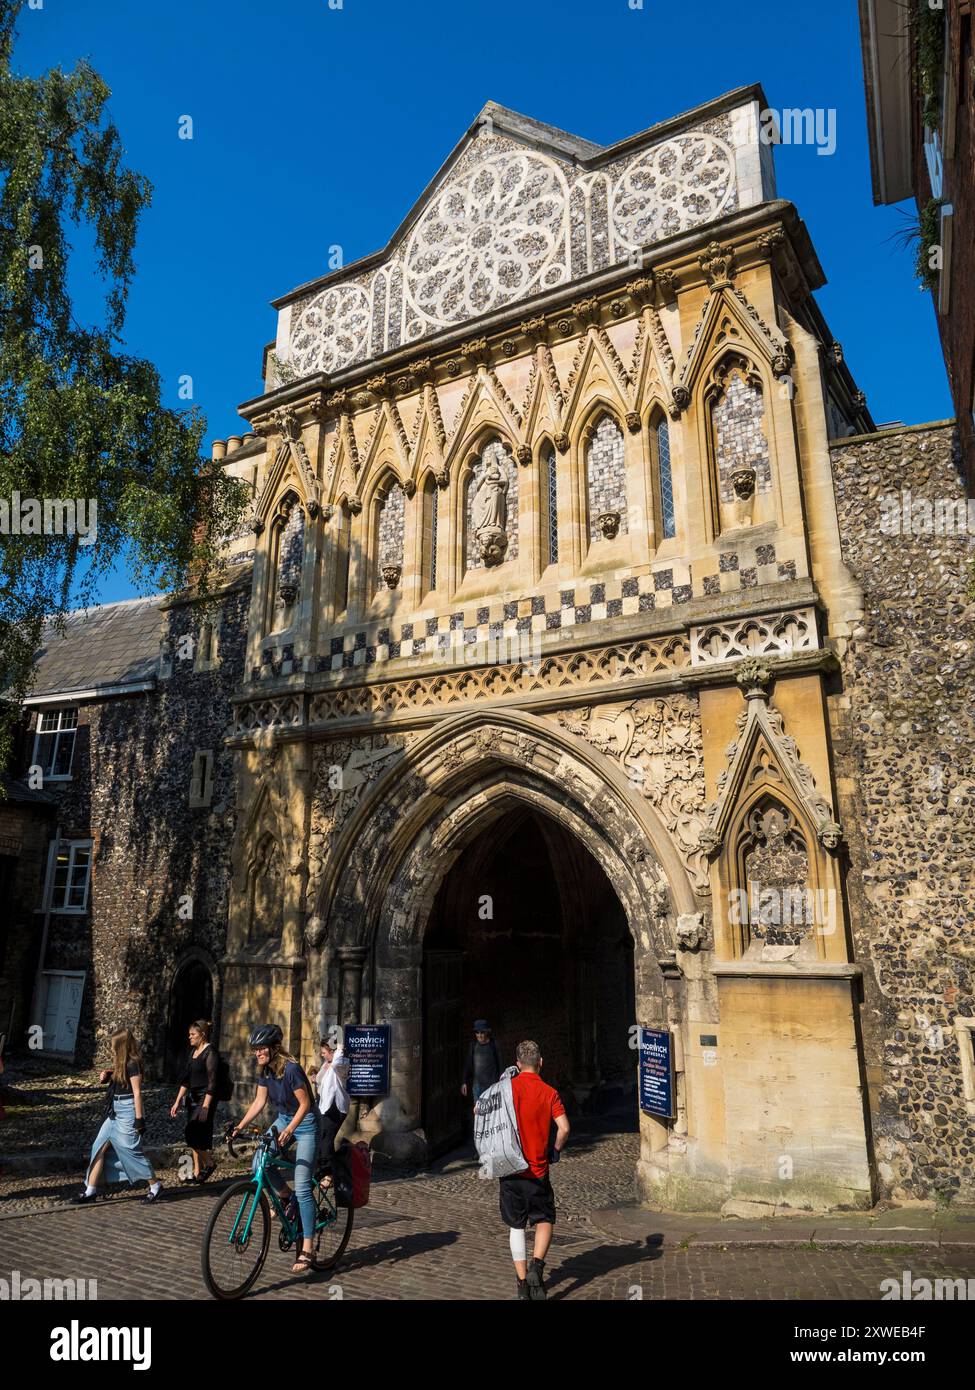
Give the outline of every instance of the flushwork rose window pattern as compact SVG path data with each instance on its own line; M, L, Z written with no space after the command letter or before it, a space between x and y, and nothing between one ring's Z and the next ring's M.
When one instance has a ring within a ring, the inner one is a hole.
M296 373L331 372L417 340L444 327L459 324L632 257L634 250L712 220L739 206L732 115L727 113L689 131L592 170L484 129L460 156L411 229L377 269L333 283L292 305L287 360Z

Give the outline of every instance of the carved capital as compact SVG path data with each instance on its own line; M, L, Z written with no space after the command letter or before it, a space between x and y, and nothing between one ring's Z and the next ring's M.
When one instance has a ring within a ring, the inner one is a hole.
M730 479L735 495L741 500L747 500L754 494L757 474L755 468L748 464L739 464L731 472Z
M518 329L529 339L533 346L543 343L547 340L547 325L545 319L539 316L521 322Z
M668 303L673 302L676 298L679 286L679 278L675 271L664 269L655 272L655 281L660 290L663 300Z
M772 669L769 663L758 658L746 658L737 667L735 675L737 683L747 698L755 698L768 699L768 689L772 679Z
M732 247L723 247L716 241L712 241L707 246L704 253L699 259L699 263L711 287L715 289L730 285L733 279L734 251Z
M653 304L655 297L655 278L651 275L635 279L626 284L625 289L639 307Z
M384 399L388 396L390 388L388 380L385 373L380 373L366 380L366 389L379 399Z
M758 245L762 253L767 257L771 258L775 251L785 243L785 235L781 228L777 227L762 233L758 238Z
M618 534L621 520L620 512L611 510L599 514L596 519L596 524L603 537L610 540L615 539Z
M590 325L598 326L600 319L600 304L598 299L594 297L589 297L573 303L571 307L573 314L583 326Z
M473 366L489 364L490 354L487 337L481 337L461 344L459 351Z

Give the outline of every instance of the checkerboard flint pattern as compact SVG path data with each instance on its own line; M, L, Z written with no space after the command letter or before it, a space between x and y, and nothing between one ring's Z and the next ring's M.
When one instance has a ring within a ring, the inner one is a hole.
M690 564L675 562L641 575L589 583L510 601L496 600L447 613L414 615L413 620L396 626L376 625L333 636L327 650L308 661L309 671L337 671L401 658L441 653L455 645L486 641L495 642L531 633L571 629L578 625L684 604L695 598L796 578L796 562L778 563L774 544L760 545L748 553L722 552L718 572L694 576ZM261 668L254 668L253 679L300 670L291 647L264 650Z

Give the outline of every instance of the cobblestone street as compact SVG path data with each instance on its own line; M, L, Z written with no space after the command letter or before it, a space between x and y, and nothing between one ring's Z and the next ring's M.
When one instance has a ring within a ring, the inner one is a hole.
M548 1263L551 1299L787 1299L844 1300L880 1298L880 1282L909 1268L914 1278L975 1278L975 1248L877 1244L873 1248L825 1249L814 1243L794 1248L755 1245L697 1246L659 1232L670 1220L646 1211L636 1218L644 1232L637 1238L608 1233L598 1209L631 1201L635 1135L582 1136L552 1174L559 1204L559 1225ZM252 1297L318 1299L510 1299L515 1285L505 1231L497 1214L497 1184L478 1182L470 1160L455 1154L428 1172L407 1174L376 1170L370 1206L357 1214L350 1246L336 1273L298 1280L290 1275L291 1256L281 1254L274 1245ZM58 1180L19 1183L0 1205L0 1269L31 1277L97 1279L98 1298L196 1299L208 1297L200 1273L200 1239L218 1189L171 1191L157 1208L145 1208L128 1192L87 1209L73 1209L67 1198L78 1186ZM740 1223L726 1222L729 1243L741 1235Z

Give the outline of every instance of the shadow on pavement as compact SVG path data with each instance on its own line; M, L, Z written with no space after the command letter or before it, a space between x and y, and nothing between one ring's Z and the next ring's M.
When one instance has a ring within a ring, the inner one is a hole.
M550 1297L557 1299L567 1298L594 1280L623 1270L629 1266L659 1260L663 1254L663 1235L655 1234L647 1237L645 1241L625 1246L607 1246L575 1255L561 1261L557 1267L550 1270L546 1280Z

